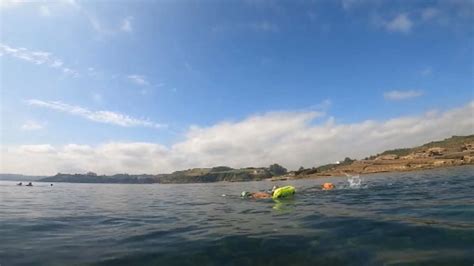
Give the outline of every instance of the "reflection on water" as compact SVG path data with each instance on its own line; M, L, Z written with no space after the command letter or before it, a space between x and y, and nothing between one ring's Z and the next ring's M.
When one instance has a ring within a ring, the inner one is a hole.
M292 212L294 209L296 204L294 199L292 196L291 198L284 199L286 198L280 199L276 199L272 200L274 201L273 209L278 211L281 212Z
M35 187L19 187L13 182L0 182L0 265L40 264L49 265L81 264L138 265L347 265L415 264L420 265L472 265L474 258L474 199L472 192L474 188L474 167L460 167L431 171L364 176L363 182L348 177L281 182L277 185L293 184L298 191L294 198L280 201L241 199L240 191L256 191L269 189L276 183L270 182L227 183L177 185L56 184L51 188L49 184L35 183ZM328 181L337 185L335 190L321 192L320 185Z

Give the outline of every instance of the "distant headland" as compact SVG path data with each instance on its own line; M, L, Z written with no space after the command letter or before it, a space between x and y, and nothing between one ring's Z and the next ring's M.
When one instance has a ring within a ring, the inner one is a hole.
M455 136L439 141L435 141L413 148L404 148L385 151L379 154L368 157L362 160L354 160L347 158L340 163L330 164L310 169L300 169L299 171L291 172L287 175L280 178L309 178L331 176L343 176L347 174L353 175L358 174L368 174L386 172L394 172L411 171L453 166L470 165L474 165L474 134L467 136Z
M88 183L112 183L135 184L168 183L201 183L225 181L230 182L273 180L281 180L338 176L387 172L396 172L429 169L451 166L474 165L474 135L467 136L453 136L444 140L431 142L414 148L404 148L385 151L379 154L371 156L361 160L354 160L348 157L340 162L309 168L301 168L296 171L290 171L278 164L274 164L267 167L251 167L236 169L225 166L221 166L210 168L197 168L174 172L169 174L143 175L118 174L109 176L89 172L85 174L65 174L59 173L53 176L46 177L38 176L28 176L8 174L0 174L0 180L53 182Z

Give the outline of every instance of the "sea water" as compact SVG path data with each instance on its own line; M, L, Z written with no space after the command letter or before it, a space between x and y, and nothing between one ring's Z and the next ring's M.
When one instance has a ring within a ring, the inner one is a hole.
M34 183L33 187L16 186L14 182L0 182L0 262L1 266L16 265L416 265L474 265L474 166L415 172L365 175L360 186L351 186L347 177L312 179L282 182L246 182L238 183L125 185L117 184L80 184L56 183L51 187L49 183ZM256 191L270 189L275 184L281 185L292 184L298 189L295 198L281 201L243 199L239 197L241 191ZM336 190L322 191L319 186L324 182L334 182Z

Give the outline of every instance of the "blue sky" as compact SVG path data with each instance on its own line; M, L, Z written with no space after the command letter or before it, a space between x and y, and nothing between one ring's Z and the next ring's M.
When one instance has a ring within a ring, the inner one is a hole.
M326 150L334 155L329 157L309 152L295 156L308 166L325 160L303 161L309 155L332 160L353 150L355 157L397 145L418 144L432 137L443 137L450 134L474 132L472 122L474 39L474 5L472 1L255 1L50 1L20 2L7 0L1 3L1 111L3 171L21 172L18 161L28 150L52 152L54 156L70 155L68 163L46 167L42 172L95 170L105 172L128 171L162 172L186 167L209 166L225 158L233 166L249 165L258 159L265 163L278 160L293 166L299 164L279 155L277 149L268 149L265 142L252 143L257 150L228 154L219 152L248 144L247 138L236 144L232 132L248 136L252 140L268 137L277 145L282 136L262 135L246 128L261 127L268 120L285 127L292 117L301 123L294 131L308 131L326 126L359 126L371 121L382 127L363 134L378 132L391 120L413 118L438 113L437 120L447 113L462 109L467 116L464 124L450 124L451 131L430 135L423 131L412 133L406 126L408 142L386 138L377 139L380 143L364 149ZM135 149L128 146L140 143L163 151L162 158L145 165L112 165L106 170L90 162L112 143L120 143L120 151ZM86 149L81 157L65 152L71 144ZM233 128L228 135L216 130L227 126ZM32 163L21 167L33 168L40 163L32 159ZM82 166L77 168L67 166L75 160ZM248 159L248 152L258 153L257 158ZM251 123L260 119L266 120L258 126ZM202 161L189 158L194 156L208 158ZM294 140L284 145L299 143L303 140ZM307 144L317 147L319 142Z

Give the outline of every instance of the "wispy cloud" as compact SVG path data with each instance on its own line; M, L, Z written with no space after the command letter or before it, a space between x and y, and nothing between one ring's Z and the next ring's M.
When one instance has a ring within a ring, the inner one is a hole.
M412 32L417 28L422 29L428 26L434 26L446 28L450 28L457 31L460 29L468 29L472 28L474 14L472 11L472 1L433 1L421 6L415 4L411 6L409 5L403 5L404 9L399 11L398 13L394 13L393 5L393 1L350 0L341 0L342 9L346 12L356 15L360 15L360 12L367 12L371 23L377 27L392 32L404 33L406 34Z
M103 19L96 15L90 13L84 10L83 9L83 13L87 19L94 30L101 35L106 36L108 35L111 36L121 32L125 32L129 33L133 31L132 21L134 17L128 16L121 20L118 25L114 23L108 23Z
M25 131L29 131L40 130L44 128L44 124L31 120L30 121L26 121L21 127L21 129Z
M326 99L321 102L312 106L311 107L311 108L323 111L327 111L332 105L332 101L330 99Z
M411 30L413 26L413 22L412 21L406 13L403 13L396 16L391 20L384 22L383 25L387 30L394 32L409 33Z
M421 16L422 20L426 20L424 21L430 20L438 16L440 12L439 11L437 8L431 7L429 7L422 10L421 11Z
M64 73L74 77L78 77L80 73L75 70L65 66L62 60L56 57L51 53L48 52L31 50L24 48L15 48L2 43L0 43L0 54L4 54L10 56L35 64L40 65L45 65L52 68L58 69Z
M249 24L250 27L256 31L271 32L278 32L279 30L279 28L277 24L264 20L266 21L262 21Z
M105 36L109 35L110 36L114 35L120 32L127 32L129 33L133 31L132 23L133 17L129 16L121 20L118 26L115 24L108 23L96 15L90 13L84 10L81 11L87 19L94 30L101 35Z
M120 29L123 31L128 32L132 32L133 30L131 22L132 22L133 18L133 17L130 16L125 18L122 21L122 23Z
M154 174L195 167L207 167L219 165L227 165L232 167L265 166L277 162L291 169L296 169L300 166L311 167L339 160L347 156L358 159L389 149L419 145L433 140L446 138L452 135L463 135L472 134L474 101L466 105L441 112L429 112L418 115L399 117L382 121L367 120L354 123L338 123L333 117L315 125L314 118L320 118L316 112L277 112L251 116L240 121L219 123L205 127L190 127L181 140L168 148L158 143L142 142L115 142L103 143L96 146L73 144L54 146L47 144L10 147L1 151L2 162L0 172L47 174L53 174L57 172L82 172L91 171L107 174L122 172Z
M418 97L423 95L423 92L419 90L393 90L385 93L384 94L384 98L390 100L404 100Z
M420 72L421 75L426 77L427 76L431 76L433 72L432 68L430 67L427 67L423 68Z
M72 0L61 0L61 2L68 5L76 10L86 18L88 22L94 30L96 32L103 36L109 35L113 35L121 31L127 32L131 32L133 30L131 22L133 18L132 16L128 16L122 19L118 25L117 24L107 23L107 21L97 14L88 10L81 5L78 1Z
M94 30L98 33L103 34L107 34L112 33L110 30L106 29L98 19L94 16L87 13L85 13L85 15L90 24Z
M102 110L98 111L94 111L83 107L72 105L67 104L59 101L44 101L35 99L31 99L26 101L31 106L41 107L70 114L87 119L91 121L115 125L125 127L140 127L163 128L167 125L157 123L147 120L134 118L130 116L123 114L115 112Z
M350 10L352 7L362 1L356 0L341 0L341 5L344 10Z
M128 75L127 78L131 81L137 85L144 86L146 86L150 84L147 80L145 76L144 75L140 75L135 74L131 75Z

